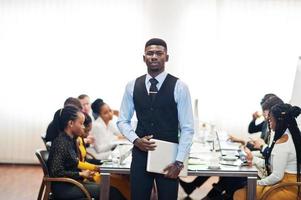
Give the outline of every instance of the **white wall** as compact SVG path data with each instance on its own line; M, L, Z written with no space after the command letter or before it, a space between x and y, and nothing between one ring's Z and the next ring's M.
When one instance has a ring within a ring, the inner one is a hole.
M146 67L142 61L143 48L145 41L152 37L163 37L169 44L170 61L167 66L167 70L183 79L190 87L193 99L199 98L200 116L201 120L216 123L218 127L233 132L244 134L252 112L259 108L259 102L265 93L275 92L286 101L290 99L301 43L301 5L298 1L244 0L246 1L232 0L217 1L207 0L198 1L170 0L52 0L0 0L0 66L1 70L0 87L0 136L1 140L0 151L5 153L0 154L0 162L35 162L34 154L35 148L43 147L39 135L44 132L56 109L61 106L66 97L86 93L93 98L101 97L113 107L118 109L126 82L145 72Z

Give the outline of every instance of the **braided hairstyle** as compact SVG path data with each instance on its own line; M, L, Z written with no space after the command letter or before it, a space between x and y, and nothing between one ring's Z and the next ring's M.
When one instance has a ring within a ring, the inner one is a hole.
M297 160L297 181L300 182L301 157L301 134L297 124L296 119L300 114L301 113L301 109L299 107L290 105L291 104L286 104L282 103L284 104L278 104L273 106L271 109L270 113L272 117L276 120L275 135L270 149L268 153L267 160L270 156L273 148L277 140L280 139L287 129L290 131L293 141L295 148ZM298 188L298 193L300 192Z
M85 117L84 126L87 127L92 123L92 119L89 115L89 114L83 112L83 113Z
M78 117L78 113L81 112L79 108L73 105L68 105L63 108L56 111L56 112L53 119L53 123L54 129L52 130L56 132L52 133L54 134L56 138L59 134L59 133L64 131L64 130L67 126L69 121L72 120L72 121L77 119Z

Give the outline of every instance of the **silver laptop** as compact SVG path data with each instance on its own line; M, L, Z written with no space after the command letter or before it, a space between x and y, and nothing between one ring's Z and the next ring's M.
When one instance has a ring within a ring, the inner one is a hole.
M161 140L153 139L149 140L151 141L155 141L156 147L154 151L148 151L147 166L147 171L156 173L165 174L162 170L172 163L175 162L177 154L178 148L178 144ZM184 167L181 171L179 175L180 176L187 176L187 159L184 163Z
M238 158L238 149L237 147L232 149L224 149L221 144L220 138L218 132L219 131L214 132L216 133L217 143L218 141L218 147L221 155L220 155L223 160L228 161L236 161Z

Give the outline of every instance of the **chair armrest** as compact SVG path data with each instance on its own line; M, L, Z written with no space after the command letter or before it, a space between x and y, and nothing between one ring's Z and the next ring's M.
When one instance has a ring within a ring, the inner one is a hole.
M62 177L60 178L44 177L43 180L47 182L65 182L73 184L80 188L82 191L86 196L89 200L91 200L92 199L89 193L83 185L79 182L73 179L69 178Z
M273 186L266 191L260 199L261 200L266 200L267 198L273 191L283 187L296 186L301 186L301 182L292 182L290 183L280 183Z

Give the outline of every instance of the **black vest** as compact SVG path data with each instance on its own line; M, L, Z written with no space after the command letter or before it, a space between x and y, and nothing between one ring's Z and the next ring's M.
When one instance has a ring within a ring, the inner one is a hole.
M178 115L177 105L174 99L174 93L176 82L179 79L167 73L166 79L164 81L153 102L148 94L145 84L146 74L136 79L134 89L133 95L134 105L138 122L136 130L136 134L140 137L143 137L147 135L153 135L153 138L171 142L178 143L178 134L179 130Z

